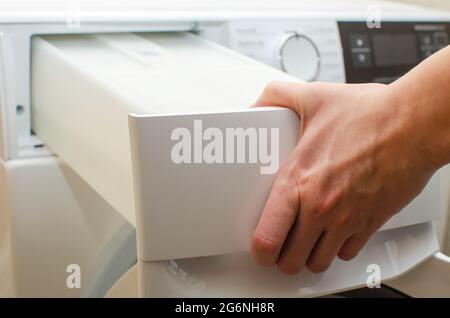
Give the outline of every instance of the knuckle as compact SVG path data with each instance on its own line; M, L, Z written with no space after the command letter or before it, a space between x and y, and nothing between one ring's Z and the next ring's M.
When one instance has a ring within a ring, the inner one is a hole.
M279 81L270 81L265 87L263 93L269 95L274 95L278 93L279 91L280 86L283 85L283 82Z
M315 206L313 216L315 220L321 220L328 219L333 212L335 212L339 201L341 197L341 196L338 192L334 192L327 195L325 195L323 199L318 201Z
M355 227L356 229L360 228L360 222L358 222L357 218L350 209L347 209L343 210L339 209L336 213L336 217L333 225L335 229L337 229L342 232L347 232L351 233L355 231Z
M300 153L297 149L298 148L294 148L289 157L281 166L278 173L279 176L282 176L291 183L294 184L299 184L299 180L301 180L302 172L303 170L301 169L302 165L302 159Z
M276 194L284 199L286 204L292 209L297 209L300 202L300 190L296 184L296 180L292 173L284 170L284 171L278 175L274 182L272 189Z
M290 182L293 186L300 187L304 182L303 172L302 165L302 156L295 148L292 154L288 161L284 164L282 166L280 170L282 175L284 175Z
M283 193L287 190L291 189L292 181L288 173L286 173L283 171L279 174L278 174L274 182L273 188L275 191L279 191Z
M312 221L322 223L328 216L331 210L329 205L328 203L324 201L319 201L321 202L317 202L315 206L311 212L311 217Z
M279 244L276 243L259 235L254 235L252 241L252 247L254 251L258 254L267 255L273 255L273 256L277 254L280 247Z

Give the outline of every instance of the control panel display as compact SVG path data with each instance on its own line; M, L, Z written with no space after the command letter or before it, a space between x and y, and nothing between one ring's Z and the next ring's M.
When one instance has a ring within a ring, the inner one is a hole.
M368 28L365 22L339 22L338 26L343 50L346 78L346 82L353 83L373 82L390 83L403 75L424 59L448 45L450 23L428 22L382 22L381 28Z
M411 65L419 62L419 58L417 50L417 42L415 34L402 33L400 34L374 34L372 38L374 53L375 65L380 67L402 65Z

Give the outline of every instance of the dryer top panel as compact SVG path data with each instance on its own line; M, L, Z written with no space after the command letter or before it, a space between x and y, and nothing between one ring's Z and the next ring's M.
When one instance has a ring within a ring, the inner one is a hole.
M124 2L117 0L105 1L97 0L93 1L85 0L72 1L66 0L53 0L41 1L37 5L35 1L25 0L17 0L12 3L0 3L0 23L66 23L67 19L75 14L80 16L84 23L97 22L128 21L126 22L157 20L161 21L182 20L193 20L197 21L214 20L229 20L237 18L272 17L304 15L305 16L317 15L338 18L350 16L366 19L368 9L374 6L383 12L384 18L393 15L405 18L411 16L442 15L442 12L427 10L410 5L400 4L384 1L362 0L348 0L344 1L332 0L311 1L303 0L253 0L241 1L237 0L221 1L196 0L186 1L180 0L164 1L160 0L154 1L132 0Z

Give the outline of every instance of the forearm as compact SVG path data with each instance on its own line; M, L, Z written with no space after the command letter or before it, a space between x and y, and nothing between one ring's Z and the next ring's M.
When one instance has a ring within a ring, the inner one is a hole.
M407 118L406 129L409 130L408 136L424 154L437 169L450 162L450 45L435 54L423 62L399 80L391 84L388 89L393 97L394 103L393 107L398 107L401 114Z

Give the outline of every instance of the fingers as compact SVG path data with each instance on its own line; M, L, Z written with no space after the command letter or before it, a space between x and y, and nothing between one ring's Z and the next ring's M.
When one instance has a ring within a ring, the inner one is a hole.
M355 234L348 238L344 243L337 254L339 258L347 261L353 259L365 245L375 231L366 231L361 233Z
M339 229L329 231L325 231L320 238L309 257L306 265L309 270L314 273L319 273L327 270L338 253L348 236L340 232Z
M300 205L299 198L294 187L287 186L288 182L283 176L278 176L274 183L265 206L263 210L262 215L254 233L251 248L252 256L256 263L265 266L270 266L275 264L278 259L279 254L291 227L294 223L297 216L299 205Z
M306 265L311 272L321 272L327 269L331 264L336 255L345 260L349 260L357 255L375 231L364 229L361 224L349 224L345 229L334 225L336 213L325 213L330 218L321 218L318 222L318 217L309 212L317 209L318 200L314 197L323 198L326 194L319 184L315 184L314 180L339 180L338 176L334 176L333 165L325 169L319 155L314 156L313 150L317 151L318 145L324 144L328 141L325 131L329 129L335 115L339 114L340 108L333 106L335 101L353 96L340 84L311 83L307 84L297 83L273 82L267 86L254 106L280 106L290 108L298 114L302 122L301 129L302 138L297 148L302 150L290 155L302 164L296 164L293 158L287 161L291 164L290 172L283 172L284 176L277 176L253 236L251 249L252 255L256 263L267 266L276 264L280 270L288 274L294 274L298 272ZM325 173L325 178L313 178L307 182L299 182L298 177L293 184L290 177L294 174L299 175L301 171L307 171L301 176L310 175L317 176ZM341 201L351 207L352 202L345 197ZM333 203L329 210L335 211L336 207ZM299 189L300 183L303 197L300 198ZM331 149L336 150L333 143ZM303 199L302 205L299 200Z
M279 260L277 264L279 270L287 274L293 275L299 272L304 266L315 244L322 234L322 229L311 224L302 221L302 217L301 214L296 224L285 243Z

